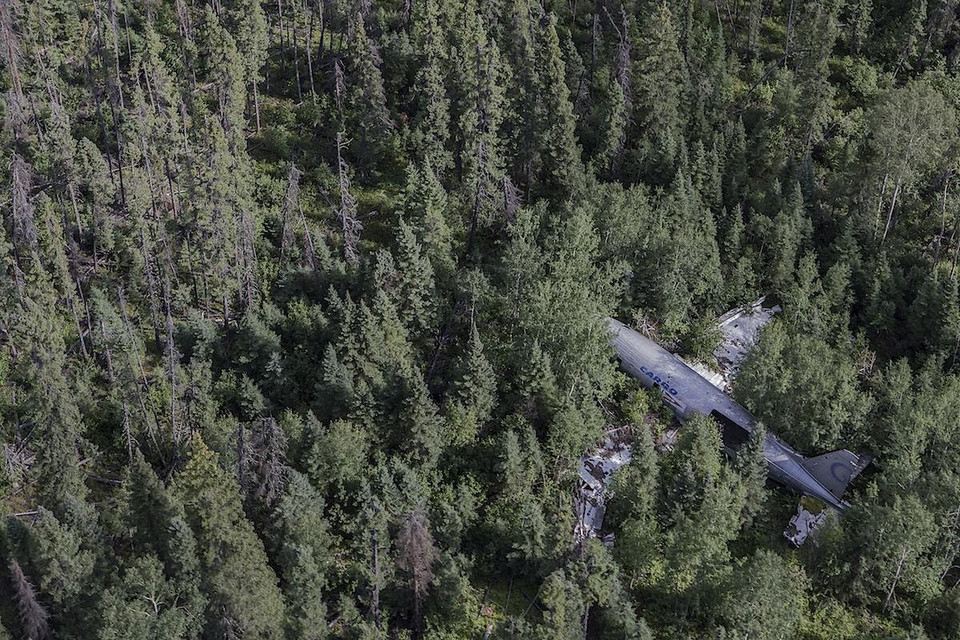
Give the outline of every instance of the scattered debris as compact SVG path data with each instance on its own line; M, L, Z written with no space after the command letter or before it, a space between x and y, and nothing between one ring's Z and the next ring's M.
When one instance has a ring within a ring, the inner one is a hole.
M816 545L816 533L828 519L831 512L820 502L805 495L800 501L797 508L797 514L791 518L783 535L796 547L801 547L808 538Z
M579 544L588 538L597 537L603 523L606 502L608 497L607 487L615 471L629 463L631 459L631 452L629 432L626 428L617 428L608 432L602 445L591 454L580 459L579 473L581 481L575 500L578 518L574 533L575 543ZM604 540L605 545L608 537L612 546L612 537L606 536Z
M617 428L608 432L602 445L592 453L580 459L579 473L581 481L576 498L578 519L574 534L576 544L598 535L602 527L608 496L607 487L615 471L630 462L631 452L628 431L624 428ZM718 319L717 326L722 336L722 343L713 351L716 361L711 367L698 363L687 363L717 387L729 393L732 383L749 351L756 342L760 332L781 309L779 305L764 308L764 296L751 304L728 311ZM671 426L658 435L654 442L658 452L672 450L678 437L677 426ZM644 333L656 333L656 326L644 316ZM601 539L606 546L613 546L613 534L608 534Z

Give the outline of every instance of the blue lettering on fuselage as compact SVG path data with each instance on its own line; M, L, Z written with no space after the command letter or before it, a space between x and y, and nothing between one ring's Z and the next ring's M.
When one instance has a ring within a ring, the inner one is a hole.
M668 382L662 379L652 371L641 364L640 370L665 392L672 396L676 396L678 393L677 389L670 386Z

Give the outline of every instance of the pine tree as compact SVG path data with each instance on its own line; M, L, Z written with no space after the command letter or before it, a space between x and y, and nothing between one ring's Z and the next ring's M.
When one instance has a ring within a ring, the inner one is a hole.
M448 200L447 194L428 161L422 165L412 164L408 167L406 187L403 195L402 208L405 220L409 221L417 231L418 236L438 278L441 282L452 277L455 271L454 256L454 233L447 218Z
M513 73L507 77L505 97L510 106L504 114L504 136L510 159L510 172L525 193L529 193L540 165L537 135L539 129L537 119L538 102L537 49L538 22L543 8L526 0L520 0L510 4L509 28L504 43L504 57Z
M635 90L632 121L636 122L638 147L631 150L632 162L647 178L657 184L666 184L672 180L680 158L684 119L683 103L686 81L686 71L679 45L679 37L674 16L665 1L646 16L641 25L633 74Z
M267 62L268 57L269 33L267 20L261 3L257 0L243 0L233 3L228 15L228 26L236 42L237 49L243 63L246 85L252 86L256 128L259 132L261 127L260 117L259 84L263 79L261 70Z
M578 587L566 574L563 569L558 569L546 578L540 588L540 597L545 609L544 620L537 628L534 637L544 640L573 640L582 638L582 619L586 612L586 605Z
M362 175L370 177L377 168L377 164L387 152L392 126L386 103L383 80L379 66L379 57L367 35L362 14L358 12L351 21L348 45L349 71L346 84L347 92L346 101L347 112L346 127L353 139L352 148Z
M28 640L45 640L50 634L49 614L39 601L36 590L31 582L24 573L16 559L11 559L10 564L11 578L20 624Z
M132 570L131 579L141 570L150 573L153 559L161 563L170 588L176 593L177 608L184 617L182 624L193 635L201 630L206 601L201 592L201 568L197 552L197 541L186 521L186 514L180 501L159 479L137 449L124 481L125 501L127 508L126 519L134 545L145 560L143 568ZM115 629L121 633L125 623L118 621Z
M422 638L422 600L434 578L433 565L438 555L430 529L430 524L425 512L418 509L409 514L405 519L397 535L396 543L398 555L397 562L399 567L410 575L414 606L414 638Z
M741 475L746 493L744 502L743 521L745 525L750 525L755 517L759 514L767 497L765 486L767 481L768 466L764 453L764 448L767 435L765 426L761 423L756 423L747 441L737 455L736 466Z
M805 213L799 185L794 183L784 200L780 210L773 220L772 230L775 235L770 239L772 264L770 270L771 281L778 291L784 291L792 281L801 246L805 238L809 222Z
M164 574L163 566L155 556L149 555L135 559L125 570L118 585L104 593L100 604L102 620L98 640L120 640L128 638L154 638L158 640L176 640L196 634L197 630L191 617L192 612L181 605L183 594L178 591L176 581L169 580Z
M201 54L209 80L213 83L221 125L231 141L242 138L245 126L246 86L251 78L252 66L257 64L257 52L252 50L241 53L234 38L222 24L219 17L212 7L206 6L202 15L203 41L201 47ZM251 20L251 29L256 30L256 11L244 15L244 20ZM256 38L244 33L248 40L247 45L253 46Z
M731 574L718 610L726 623L725 628L736 637L747 637L772 640L792 636L799 626L809 582L803 570L770 551L760 550L737 565Z
M192 440L189 461L173 482L175 493L183 503L187 521L197 537L197 549L203 576L203 591L209 599L205 622L205 633L221 635L235 633L263 638L281 638L284 615L284 606L277 579L269 565L262 544L255 534L251 522L245 518L236 482L219 467L216 456L196 433Z
M470 0L466 5L461 26L454 35L460 56L455 62L455 72L460 80L455 88L456 100L455 109L457 126L454 131L461 135L455 138L455 163L460 181L461 197L469 207L466 244L468 253L474 252L477 233L488 227L513 208L516 201L504 168L504 153L500 132L504 117L504 63L497 42L490 38L474 0Z
M598 174L612 180L618 177L627 138L628 112L624 91L619 83L613 83L611 87L609 101L606 107L605 126L602 141L595 160Z
M89 539L89 531L84 531L80 522L69 522L75 514L64 514L62 521L49 511L40 508L36 519L27 531L25 547L27 551L25 562L37 579L37 586L44 601L48 602L62 624L72 616L83 612L84 601L94 584L94 554L90 548L96 541ZM67 626L77 629L82 623L75 621Z
M412 335L424 337L433 328L436 314L436 297L433 268L431 262L423 253L418 239L412 227L401 219L398 230L397 265L400 276L397 288L398 300L398 310L408 321Z
M286 597L287 607L286 629L287 637L306 640L327 637L326 608L323 592L327 583L326 572L330 562L328 558L330 542L328 535L328 526L323 516L324 506L321 497L302 474L291 471L283 494L278 501L275 513L278 518L276 538L280 543L276 555L281 587Z
M567 196L574 192L583 170L580 158L580 150L574 134L574 116L565 77L566 73L558 36L556 17L550 14L543 21L538 34L536 48L536 63L539 72L537 90L538 106L536 116L540 156L543 168L540 182L546 194L559 197Z
M413 101L416 108L414 120L414 142L418 155L437 177L443 177L453 164L452 154L448 149L450 134L450 103L444 81L446 57L440 20L440 4L438 0L427 0L421 4L414 23L414 40L417 44L420 66L414 81L413 92Z
M453 444L467 444L474 439L485 422L490 419L496 403L496 379L494 371L483 351L483 346L476 325L472 325L467 349L455 368L456 375L448 393L448 403L445 409L449 425L452 431L451 437Z

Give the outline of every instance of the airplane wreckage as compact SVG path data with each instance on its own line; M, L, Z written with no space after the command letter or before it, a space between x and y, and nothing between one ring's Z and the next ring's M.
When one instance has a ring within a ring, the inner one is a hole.
M762 308L762 299L747 307L734 310L720 318L718 325L726 340L715 352L722 371L718 374L696 365L691 366L650 339L614 319L607 319L610 340L623 371L648 388L656 388L675 414L681 425L696 414L708 415L719 424L724 448L729 453L736 452L747 440L757 421L753 416L726 393L757 333L779 308ZM872 457L842 449L811 457L801 455L775 435L767 432L763 447L770 479L804 496L784 535L793 545L800 546L829 516L831 511L842 511L850 505L843 498L847 486L869 463ZM614 453L603 451L582 461L581 476L586 484L583 494L583 514L578 532L581 537L593 534L602 522L605 498L604 486L615 469L629 461L629 452L623 452L623 442L618 442ZM759 319L750 321L755 313Z

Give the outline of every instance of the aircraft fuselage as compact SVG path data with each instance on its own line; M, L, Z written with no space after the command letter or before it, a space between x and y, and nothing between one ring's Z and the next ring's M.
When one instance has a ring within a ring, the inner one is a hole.
M682 423L697 414L712 416L720 424L725 448L734 451L747 440L757 421L749 412L681 360L638 332L615 320L608 319L611 341L623 370L649 388L656 387ZM778 483L815 498L840 511L850 505L842 499L843 492L850 480L870 461L845 449L810 458L800 455L775 435L767 431L763 447L763 453L768 466L769 477Z

